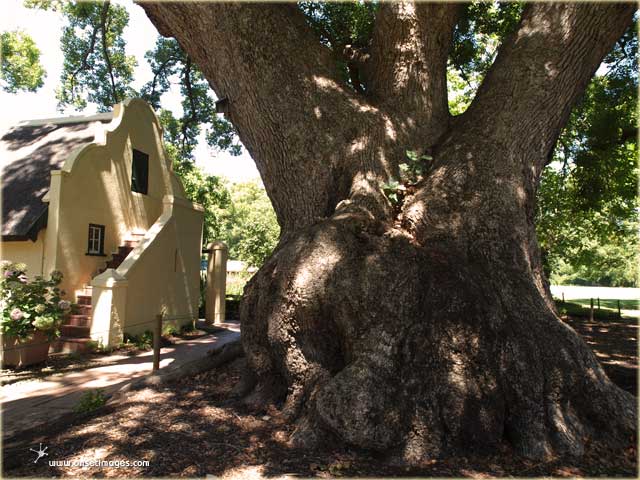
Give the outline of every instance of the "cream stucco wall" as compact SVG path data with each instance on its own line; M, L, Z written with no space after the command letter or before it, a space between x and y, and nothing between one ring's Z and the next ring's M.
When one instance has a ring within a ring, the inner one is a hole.
M157 315L162 314L165 322L180 327L197 319L198 311L200 257L203 211L183 199L166 196L163 213L147 233L138 246L117 269L108 270L93 280L93 297L94 319L91 330L91 338L105 345L112 345L120 340L121 331L136 335L152 328Z
M37 238L35 242L29 240L21 241L4 241L0 243L0 259L10 261L16 263L25 263L27 266L27 274L30 276L39 275L43 275L43 267L45 240L45 230L41 230L38 234ZM50 272L46 272L47 276Z
M161 132L151 108L143 101L133 100L115 107L113 120L102 134L102 126L96 131L97 142L84 147L67 161L61 171L52 173L51 189L47 197L50 203L48 236L46 262L48 268L54 267L64 273L62 288L72 293L90 283L91 279L123 242L129 232L136 231L144 232L155 222L162 212L162 200L165 195L172 195L175 184L169 163L162 153ZM137 149L149 155L149 186L147 196L131 190L132 149ZM105 257L86 255L89 223L105 225Z

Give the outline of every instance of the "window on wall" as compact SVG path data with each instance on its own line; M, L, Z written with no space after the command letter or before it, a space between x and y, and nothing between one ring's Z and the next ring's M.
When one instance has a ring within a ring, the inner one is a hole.
M149 155L133 148L132 174L131 181L131 187L132 191L144 194L148 194L148 179Z
M104 225L89 224L88 243L87 255L104 255L104 249L105 227Z

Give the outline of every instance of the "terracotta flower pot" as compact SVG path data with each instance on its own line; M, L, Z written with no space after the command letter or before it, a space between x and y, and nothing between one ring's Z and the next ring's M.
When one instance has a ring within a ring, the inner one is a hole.
M48 353L51 342L46 334L40 330L36 330L30 339L23 340L10 336L3 336L2 343L2 347L0 350L0 362L3 368L10 367L17 368L44 362L48 357Z

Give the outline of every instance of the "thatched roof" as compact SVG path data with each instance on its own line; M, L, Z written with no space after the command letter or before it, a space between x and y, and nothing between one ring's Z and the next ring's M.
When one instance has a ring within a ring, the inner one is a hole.
M111 112L87 117L72 117L23 122L18 125L0 131L0 171L2 186L2 227L1 232L3 240L18 240L35 239L39 230L46 225L47 211L48 205L42 199L50 187L50 171L61 169L69 155L79 147L94 140L96 124L109 123L112 118Z

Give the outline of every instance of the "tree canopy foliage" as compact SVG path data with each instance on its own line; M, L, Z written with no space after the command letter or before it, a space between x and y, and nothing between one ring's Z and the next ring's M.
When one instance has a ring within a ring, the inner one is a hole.
M637 178L637 106L638 96L637 55L637 34L635 24L625 34L605 60L602 74L593 78L581 102L574 108L567 126L560 137L551 162L545 171L541 181L537 222L538 235L548 271L556 273L555 280L591 283L619 286L637 286L638 218Z
M0 32L0 86L5 92L14 93L21 91L35 91L44 85L45 70L40 63L40 52L32 38L22 31Z
M257 181L231 185L230 190L231 202L224 215L226 224L222 238L228 245L230 258L243 260L252 266L261 266L277 245L280 231L274 211L264 189Z
M589 85L583 99L574 109L542 178L537 216L537 229L548 273L571 267L584 281L630 285L636 283L631 267L637 258L627 252L637 250L638 205L636 191L637 165L637 34L635 24L617 44ZM80 109L92 102L102 111L128 96L141 96L159 110L162 96L178 81L182 98L182 113L161 110L160 117L176 168L193 200L204 203L207 208L206 240L221 234L220 209L229 207L230 195L217 179L203 174L190 166L200 133L204 131L207 143L215 149L239 154L241 148L232 124L216 114L215 97L203 75L185 54L175 39L158 38L155 47L145 55L154 77L137 92L132 86L136 58L126 55L123 33L129 21L126 8L109 3L62 2L54 0L25 0L27 7L58 10L68 22L60 39L65 58L58 96L60 107L70 105ZM520 2L475 2L465 5L455 29L448 70L449 109L454 115L462 113L469 105L495 58L498 46L517 26L524 5ZM366 92L366 61L378 2L305 2L298 5L321 40L333 53L337 66L353 89ZM38 51L31 39L19 32L6 32L2 34L3 62L3 88L8 91L34 90L41 86L44 72L38 61ZM274 229L269 227L254 234L271 245ZM590 266L602 265L600 257L608 259L607 266L588 274ZM239 206L236 213L244 219L247 213Z

